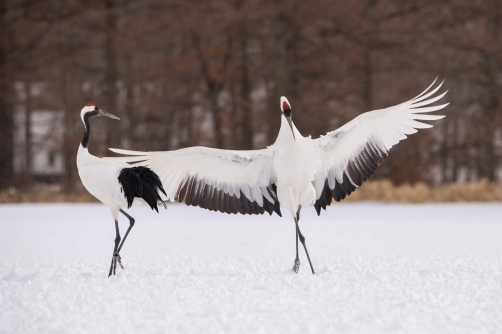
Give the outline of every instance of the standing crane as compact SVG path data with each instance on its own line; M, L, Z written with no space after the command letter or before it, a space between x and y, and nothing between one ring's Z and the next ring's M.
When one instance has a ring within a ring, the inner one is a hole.
M259 214L276 212L281 217L280 206L285 207L294 219L296 232L296 256L292 270L297 273L300 266L298 254L298 239L302 243L313 274L315 274L299 224L301 207L313 204L318 214L334 201L340 201L350 194L373 174L386 157L391 147L419 129L433 127L420 121L440 120L443 116L424 114L442 109L449 104L426 106L440 100L447 92L433 97L443 83L432 89L436 79L424 92L413 99L389 108L363 113L340 128L316 139L302 136L293 122L291 105L285 96L280 98L281 124L278 136L274 144L264 149L244 151L226 150L202 147L195 147L163 152L143 152L115 149L110 150L129 157L111 158L130 163L138 162L149 167L158 174L165 185L168 199L214 211L236 214Z
M103 159L90 154L88 150L88 146L91 129L90 118L97 116L105 116L119 121L119 118L103 110L92 104L87 104L81 111L81 118L84 124L84 134L77 155L77 166L82 183L89 192L109 208L115 223L116 235L113 254L108 277L116 272L117 261L122 269L124 269L119 254L128 235L136 220L125 212L122 208L140 204L147 204L158 213L158 205L167 206L162 201L159 191L166 194L158 175L147 167L142 166L132 167L124 162ZM121 243L121 238L118 223L118 217L119 211L128 219L130 224Z

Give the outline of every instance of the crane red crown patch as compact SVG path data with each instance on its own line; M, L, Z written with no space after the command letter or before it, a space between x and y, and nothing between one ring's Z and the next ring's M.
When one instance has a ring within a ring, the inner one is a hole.
M96 106L94 104L90 103L85 106Z
M287 103L289 102L283 101L283 110L290 110L291 108L289 104Z

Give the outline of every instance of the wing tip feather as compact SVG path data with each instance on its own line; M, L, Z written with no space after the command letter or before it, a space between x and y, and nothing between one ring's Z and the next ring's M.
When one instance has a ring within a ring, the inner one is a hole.
M437 75L437 76L432 83L433 84L431 84L421 93L417 96L410 101L413 101L417 99L422 96L430 90L430 89L435 83L439 77L439 75ZM442 84L441 82L440 87ZM443 81L444 83L444 80Z

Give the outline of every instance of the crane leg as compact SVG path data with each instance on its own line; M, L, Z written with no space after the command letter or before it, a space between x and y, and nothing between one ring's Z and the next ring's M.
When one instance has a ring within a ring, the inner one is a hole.
M110 277L113 273L115 276L116 264L118 260L121 267L122 265L120 261L120 256L117 257L116 255L121 239L119 229L118 222L119 221L115 220L115 225L116 233L115 244L111 263L108 277Z
M110 268L109 277L111 274L116 275L116 271L117 261L118 263L122 269L125 269L121 262L120 251L130 231L134 225L135 221L135 219L129 215L124 211L121 208L119 211L125 216L129 219L129 223L130 223L129 227L126 232L121 242L118 225L118 221L115 221L116 226L116 230L117 236L115 240L115 246L113 255L112 259L112 263Z
M312 271L312 274L316 274L315 273L307 248L306 249L305 239L301 232L299 228L299 216L300 206L297 212L297 216L295 219L295 221L297 232L298 237L303 246ZM298 258L297 256L298 264L299 262ZM296 260L295 262L295 268L296 266ZM295 269L294 267L293 270Z
M294 263L293 271L297 274L300 266L300 263L298 249L298 243L299 235L297 226L296 221L298 221L301 208L301 206L299 206L296 215L295 227L296 235L296 257Z
M134 225L135 223L135 219L129 215L124 211L122 209L118 210L125 216L129 219L130 226L129 227L126 232L122 241L116 252L118 254L120 251L130 231Z

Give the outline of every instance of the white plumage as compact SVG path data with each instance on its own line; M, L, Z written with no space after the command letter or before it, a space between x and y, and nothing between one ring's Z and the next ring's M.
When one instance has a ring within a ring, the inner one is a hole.
M95 197L104 204L109 207L111 213L114 219L117 220L120 208L127 207L127 203L118 180L118 176L123 168L132 167L126 163L115 162L97 157L90 154L87 149L80 145L77 156L77 166L80 178L83 184L90 194ZM139 201L135 201L134 206L138 205Z
M258 214L275 211L280 215L279 205L287 209L296 221L297 234L307 250L298 225L300 208L314 203L318 213L335 199L339 201L349 194L372 174L387 155L391 147L419 129L433 127L420 121L436 120L445 116L423 114L444 108L447 104L429 107L424 107L441 99L446 93L433 97L443 83L431 90L435 80L423 93L411 100L395 106L362 114L340 128L317 139L302 136L292 122L291 107L286 97L281 97L281 127L276 142L264 150L236 151L197 147L164 152L141 152L116 149L111 151L131 156L108 159L112 161L134 163L147 166L157 173L166 187L167 199L226 213ZM294 270L299 270L298 250Z
M134 206L140 204L147 204L158 212L157 204L162 202L158 191L164 191L160 180L156 174L146 167L132 167L124 162L104 159L91 155L88 150L91 128L90 119L95 116L104 116L119 120L119 118L91 104L87 104L81 111L81 117L85 128L84 135L77 154L77 167L82 183L89 192L109 208L115 223L116 236L113 255L108 276L115 274L117 262L124 269L121 262L120 251L130 231L136 221L121 208ZM130 223L129 227L121 241L118 224L118 218L119 212L128 218Z

